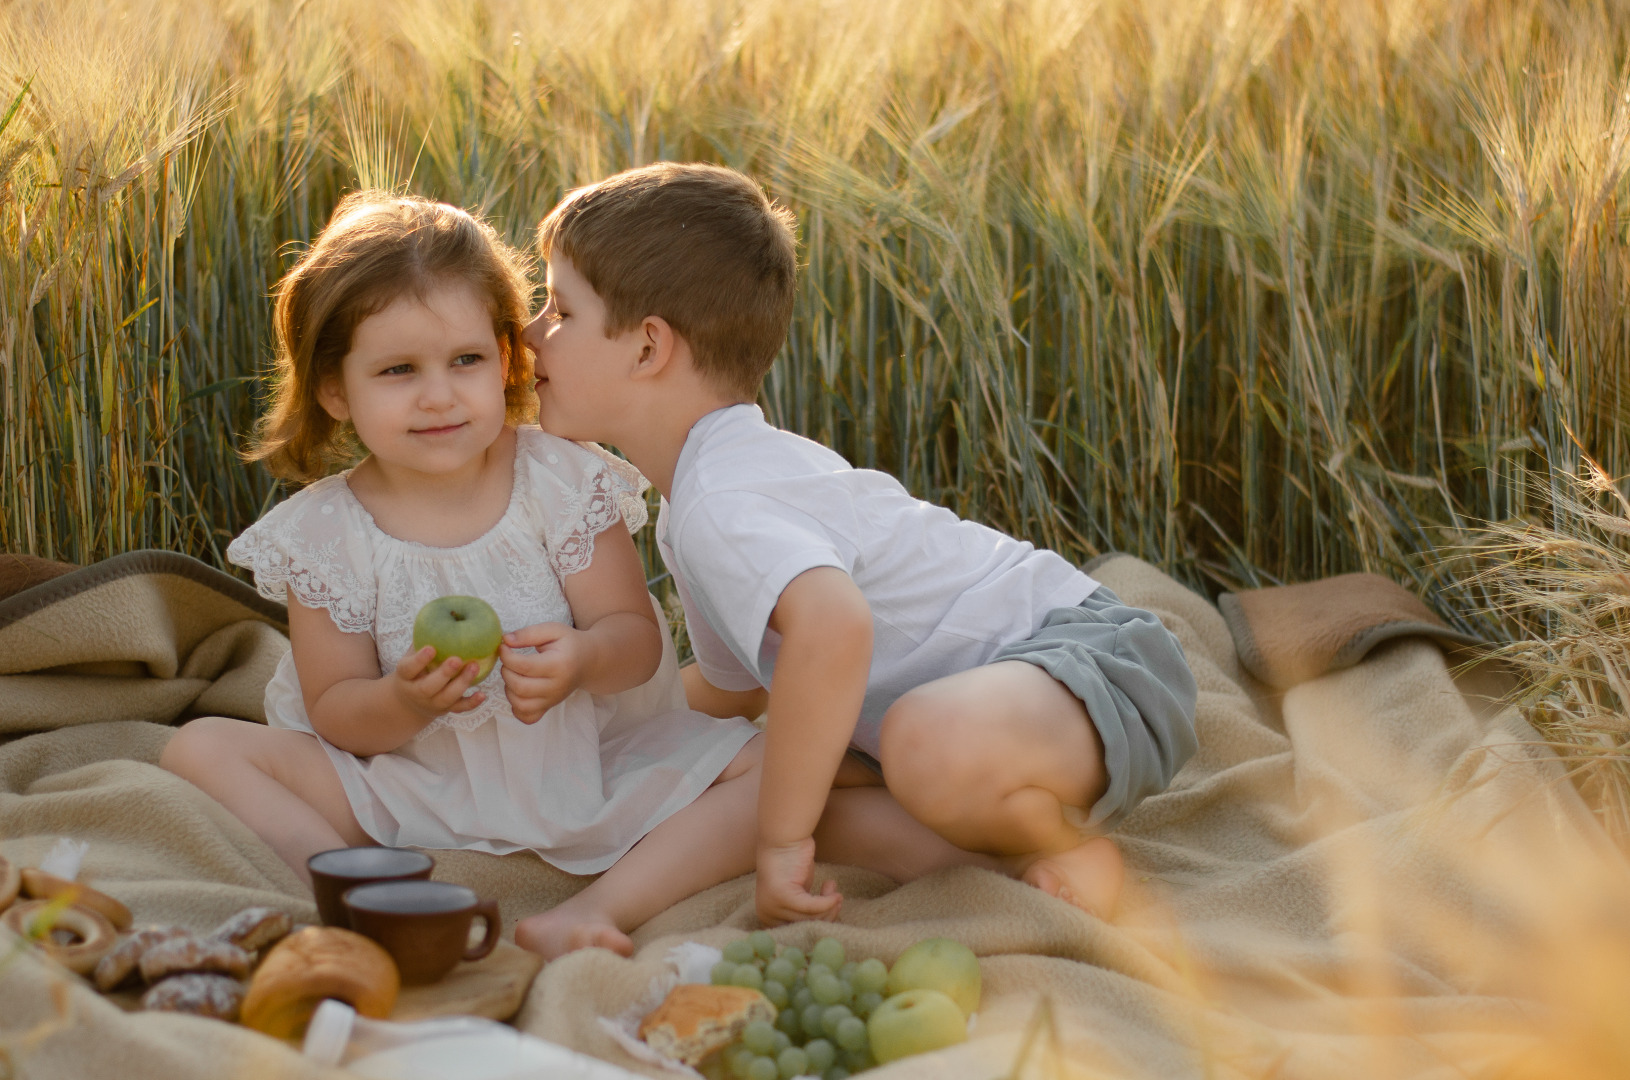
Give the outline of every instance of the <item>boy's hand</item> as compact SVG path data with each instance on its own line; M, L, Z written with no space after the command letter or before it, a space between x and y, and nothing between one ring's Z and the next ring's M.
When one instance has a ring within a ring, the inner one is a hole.
M467 712L481 704L485 696L481 690L465 696L475 681L479 665L474 661L465 661L457 657L450 657L432 669L431 661L435 654L434 646L427 645L403 657L394 670L394 684L399 696L409 709L429 720L445 714Z
M837 919L842 901L835 881L826 880L818 894L811 891L816 843L812 837L793 843L759 848L757 857L756 908L760 925L770 927L793 921L812 919L832 921Z
M562 623L541 623L505 634L499 653L507 697L515 717L525 724L535 723L550 709L578 688L585 659L584 633Z

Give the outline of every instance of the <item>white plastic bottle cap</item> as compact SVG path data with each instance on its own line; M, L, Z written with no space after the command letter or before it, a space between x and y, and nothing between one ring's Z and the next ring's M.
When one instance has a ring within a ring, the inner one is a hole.
M349 1042L356 1017L355 1010L345 1003L335 999L324 999L317 1008L308 1025L302 1048L303 1054L317 1063L327 1066L339 1066Z

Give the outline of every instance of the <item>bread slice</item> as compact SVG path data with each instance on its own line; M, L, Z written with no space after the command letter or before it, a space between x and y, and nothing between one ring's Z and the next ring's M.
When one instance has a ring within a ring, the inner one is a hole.
M754 1020L774 1021L777 1014L773 1004L758 991L750 988L696 984L681 984L673 989L659 1006L642 1021L638 1033L645 1042L660 1053L694 1067L710 1054L728 1045L738 1037L747 1024Z

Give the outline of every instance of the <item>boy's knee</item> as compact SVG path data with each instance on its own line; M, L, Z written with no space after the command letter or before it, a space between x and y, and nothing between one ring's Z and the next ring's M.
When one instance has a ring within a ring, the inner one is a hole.
M951 701L913 692L897 700L884 716L880 736L880 760L888 788L896 799L923 823L937 829L956 826L993 781L990 768L979 760L984 755L968 752L979 743L959 730L964 718Z

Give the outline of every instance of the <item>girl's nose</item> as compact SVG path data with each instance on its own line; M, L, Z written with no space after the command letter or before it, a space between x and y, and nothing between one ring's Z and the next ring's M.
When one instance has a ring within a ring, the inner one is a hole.
M422 407L434 409L445 409L457 401L450 379L443 373L437 372L430 374L420 382L420 400Z

